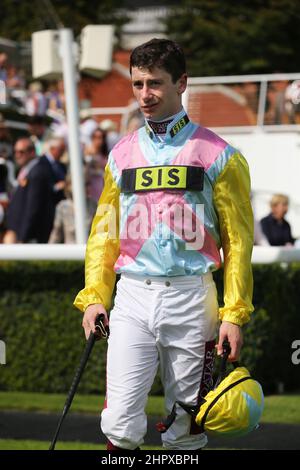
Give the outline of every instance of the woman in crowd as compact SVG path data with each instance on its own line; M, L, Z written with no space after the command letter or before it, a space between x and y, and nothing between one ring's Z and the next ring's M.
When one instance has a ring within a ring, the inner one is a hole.
M86 147L84 153L84 158L86 166L87 177L90 187L90 197L97 203L102 191L104 182L103 179L104 169L107 162L108 152L105 132L99 128L98 128L93 131L91 138L91 145Z
M271 212L268 216L264 217L260 222L262 230L268 241L271 246L290 246L294 244L294 238L292 237L290 224L286 221L285 216L288 211L289 201L288 197L282 194L274 194L270 202Z
M72 194L71 178L69 174L66 179L65 192L66 199L59 202L56 207L54 223L52 231L49 239L49 243L59 243L72 244L76 243L75 224L74 207ZM86 186L86 201L87 205L86 226L87 234L90 229L91 223L97 207L97 203L89 196L89 184L87 181Z

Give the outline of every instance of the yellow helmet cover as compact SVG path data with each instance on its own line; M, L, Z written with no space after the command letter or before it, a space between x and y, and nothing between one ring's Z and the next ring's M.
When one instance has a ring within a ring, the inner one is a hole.
M238 367L225 377L215 389L210 391L204 398L205 402L201 406L196 418L196 423L206 432L210 434L224 436L241 436L248 433L256 428L262 414L264 405L264 398L262 388L258 382L251 378L249 371L244 367Z
M157 430L162 433L166 432L175 420L176 416L176 408L178 404L181 407L189 414L190 414L200 428L201 432L205 432L222 437L238 437L246 434L257 428L264 408L264 397L261 385L255 380L251 376L247 368L240 366L238 362L233 362L234 370L226 375L226 367L231 348L228 341L224 341L222 359L219 375L215 383L215 387L204 396L197 405L190 405L177 400L174 404L171 412L167 417L157 424Z

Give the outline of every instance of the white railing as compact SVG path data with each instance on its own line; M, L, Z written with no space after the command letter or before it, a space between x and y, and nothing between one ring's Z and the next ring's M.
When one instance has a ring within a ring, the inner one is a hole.
M85 254L85 245L81 244L0 244L0 260L17 260L21 261L38 260L54 260L52 261L61 260L84 260Z
M21 261L28 260L58 260L62 261L73 260L84 260L85 254L85 245L77 244L26 244L6 245L0 244L0 260L17 260ZM252 263L257 264L284 263L288 263L296 261L300 261L300 248L288 247L265 247L255 246L253 250Z
M253 82L277 81L288 80L293 80L300 79L300 73L277 73L273 74L260 74L246 75L224 76L200 77L188 77L188 85L192 85L219 84L229 84Z
M204 93L208 92L210 87L211 91L217 87L237 84L256 83L258 86L258 95L256 115L256 122L254 125L238 126L229 125L224 127L225 132L253 132L257 131L257 129L272 130L299 131L300 125L296 123L286 124L281 123L271 124L265 124L265 116L267 104L268 85L273 82L288 82L298 80L300 80L300 73L278 73L276 74L260 74L248 75L226 76L200 77L192 77L188 78L188 85L185 98L186 103L189 99L192 99L193 92L200 93ZM217 132L223 131L221 127L209 126L212 129ZM234 90L224 88L223 93L225 94L233 91ZM240 97L245 98L242 94Z

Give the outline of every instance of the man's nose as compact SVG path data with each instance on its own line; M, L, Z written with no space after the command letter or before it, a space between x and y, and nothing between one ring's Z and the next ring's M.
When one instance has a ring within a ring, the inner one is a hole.
M141 92L141 97L144 101L148 101L152 97L150 88L145 84L142 89Z

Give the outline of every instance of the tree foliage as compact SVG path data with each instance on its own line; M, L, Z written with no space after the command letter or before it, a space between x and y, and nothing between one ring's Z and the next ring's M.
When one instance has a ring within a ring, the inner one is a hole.
M290 72L297 72L300 68L300 56L298 52L300 40L300 0L198 0L182 0L180 6L172 8L166 22L168 35L179 42L186 52L189 74L195 76L228 75L255 73Z
M35 31L47 29L55 29L57 25L55 20L59 19L63 26L72 29L75 35L78 35L83 27L88 24L115 24L118 29L127 19L125 15L119 13L123 5L123 0L75 0L39 0L25 1L23 0L1 0L0 29L2 37L17 41L30 40L31 34Z

